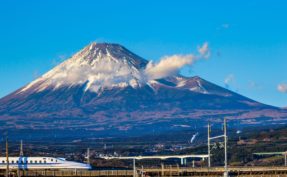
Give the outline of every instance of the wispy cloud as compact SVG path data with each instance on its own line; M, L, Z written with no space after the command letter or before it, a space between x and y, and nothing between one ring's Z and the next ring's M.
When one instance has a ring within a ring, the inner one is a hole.
M262 89L262 86L258 84L258 83L254 81L250 81L248 84L249 88L255 90Z
M210 51L209 46L207 42L204 43L204 44L198 47L198 51L199 55L189 54L183 55L177 54L175 55L162 57L159 62L155 63L152 61L149 62L145 69L145 74L148 80L158 79L170 76L178 73L181 68L185 66L189 66L193 65L196 61L203 59L208 59L210 56Z
M225 23L221 25L222 28L227 29L231 26L229 25L231 24Z
M38 70L34 70L33 73L33 78L36 79L40 76L39 73L39 71Z
M224 83L226 88L230 88L230 85L235 82L235 76L232 74L230 74L226 76L224 80Z
M278 83L277 90L282 93L287 93L287 83L280 83L279 85Z
M201 57L208 58L210 57L210 51L208 42L205 42L202 46L198 46L198 52L200 53Z
M53 59L52 60L52 64L53 66L57 66L58 65L64 61L68 58L66 54L61 54L59 55Z
M176 74L182 67L188 65L192 65L196 59L196 58L194 55L190 54L186 55L175 55L163 57L158 63L149 62L145 70L145 74L147 75L148 80L158 79L166 77L172 75Z
M228 23L224 23L222 24L215 29L222 31L220 30L225 30L229 29L231 25Z

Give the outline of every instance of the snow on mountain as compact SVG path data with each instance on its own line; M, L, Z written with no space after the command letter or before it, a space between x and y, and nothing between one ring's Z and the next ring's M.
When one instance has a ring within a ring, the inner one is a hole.
M45 74L43 76L29 84L17 93L22 93L28 90L36 92L40 92L46 89L56 89L67 86L70 87L77 85L85 85L85 91L89 90L97 93L102 91L105 89L109 89L117 87L120 88L124 88L130 86L134 88L140 87L144 85L148 85L150 86L156 82L156 80L170 76L176 75L180 68L185 65L193 64L193 63L200 58L190 54L186 55L176 55L163 57L158 63L150 62L134 54L122 46L117 44L99 43L92 43L73 56ZM206 93L208 92L206 91L199 81L197 81L198 85L199 86L190 88L191 91ZM181 78L182 82L177 87L183 87L186 79Z
M86 90L91 90L97 92L102 88L117 87L125 87L130 86L134 88L143 84L142 68L147 64L147 61L132 53L120 45L103 43L103 44L92 43L70 58L53 69L22 89L19 93L23 92L31 88L35 91L39 92L50 87L56 89L65 86L81 85L86 84Z

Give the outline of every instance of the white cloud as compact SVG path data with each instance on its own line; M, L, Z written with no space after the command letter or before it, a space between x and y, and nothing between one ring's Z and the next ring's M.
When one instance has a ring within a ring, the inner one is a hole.
M257 83L254 81L249 81L248 85L250 89L259 90L257 89L262 89L262 86Z
M217 30L221 31L229 29L231 26L232 25L228 23L224 23L222 24L216 28Z
M61 54L59 55L53 59L52 58L52 62L51 60L53 66L57 66L58 65L64 61L68 58L66 54Z
M187 55L175 55L163 57L158 63L149 62L147 66L146 65L145 73L147 77L148 80L158 79L166 77L172 75L176 74L183 66L194 64L192 63L197 59L191 54Z
M278 84L277 89L279 92L283 93L287 93L287 84L285 83L280 83L282 84Z
M225 80L224 78L224 83L226 88L229 88L232 83L234 83L235 79L235 76L232 74L228 74L230 75L226 76Z
M224 24L222 24L221 27L227 29L230 27L230 24L226 23Z
M36 79L40 76L39 73L39 71L38 70L34 70L33 74L33 78Z
M210 54L209 46L208 42L205 42L203 45L198 47L198 52L200 53L201 57L208 58L209 58Z
M151 61L148 64L145 69L144 74L145 75L147 80L159 79L162 78L170 76L178 73L181 68L185 66L190 66L194 64L194 62L203 58L207 59L210 55L209 45L206 41L203 45L198 47L199 56L196 56L192 54L180 55L179 54L175 55L162 57L158 63L155 63Z

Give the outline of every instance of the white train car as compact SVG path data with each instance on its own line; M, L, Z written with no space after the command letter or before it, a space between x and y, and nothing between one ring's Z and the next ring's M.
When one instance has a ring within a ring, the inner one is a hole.
M9 157L9 169L20 169L24 170L43 169L84 169L88 170L92 167L88 164L70 161L67 161L67 160L63 158L45 157ZM0 169L5 169L7 168L7 164L6 157L0 157Z

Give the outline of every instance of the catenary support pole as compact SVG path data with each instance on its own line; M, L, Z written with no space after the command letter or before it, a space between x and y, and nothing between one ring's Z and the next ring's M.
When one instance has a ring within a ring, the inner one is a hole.
M228 169L227 154L227 131L226 118L224 118L224 144L225 158L224 173L224 177L228 177Z
M24 156L23 149L23 141L21 139L20 144L20 157L23 157Z
M87 164L90 164L90 148L87 148L87 158L86 156L87 160Z
M210 155L211 157L210 150L210 124L208 121L208 128L207 126L208 130L208 166L210 169L211 165L211 159Z
M287 154L285 152L284 157L285 166L287 166Z
M6 138L6 177L9 177L9 155L8 142L8 138Z
M135 162L135 158L133 158L133 177L136 177L136 169Z

